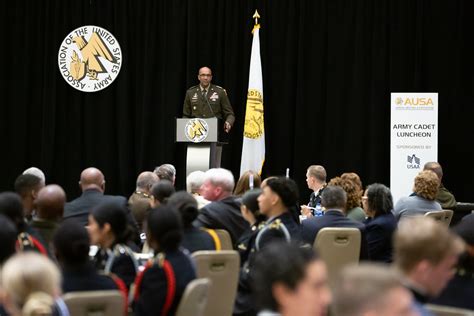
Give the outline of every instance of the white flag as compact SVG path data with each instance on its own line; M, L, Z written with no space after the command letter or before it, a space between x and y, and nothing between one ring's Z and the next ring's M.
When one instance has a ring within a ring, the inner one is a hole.
M249 170L255 171L261 174L262 169L265 158L265 145L264 122L263 92L262 73L260 53L260 48L259 33L260 25L256 24L252 32L253 38L250 65L249 81L246 108L244 132L242 153L240 175Z

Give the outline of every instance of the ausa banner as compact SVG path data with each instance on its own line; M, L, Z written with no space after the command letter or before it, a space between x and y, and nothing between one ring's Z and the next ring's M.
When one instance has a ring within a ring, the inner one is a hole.
M412 192L414 177L422 170L425 163L431 161L437 161L438 147L438 93L391 93L391 100L391 190L393 195L394 203L401 197L410 195Z

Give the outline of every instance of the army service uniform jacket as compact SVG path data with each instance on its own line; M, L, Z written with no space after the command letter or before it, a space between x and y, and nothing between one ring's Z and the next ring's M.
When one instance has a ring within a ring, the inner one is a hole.
M206 96L203 96L200 85L194 86L187 90L183 108L183 117L194 118L205 118L216 117L219 119L223 119L233 125L235 118L234 113L226 92L224 89L216 85L210 84L207 88Z

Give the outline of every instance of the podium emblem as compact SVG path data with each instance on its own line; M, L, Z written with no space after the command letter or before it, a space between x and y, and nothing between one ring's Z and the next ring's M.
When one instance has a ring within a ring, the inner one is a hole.
M209 127L206 121L202 119L198 118L193 118L195 119L190 119L186 124L184 133L187 139L192 142L197 143L204 141L207 137L209 132Z

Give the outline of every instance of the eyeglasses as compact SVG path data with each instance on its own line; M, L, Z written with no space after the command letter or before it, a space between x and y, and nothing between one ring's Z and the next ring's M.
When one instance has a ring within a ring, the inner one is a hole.
M212 77L212 74L199 74L200 77Z

